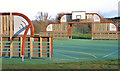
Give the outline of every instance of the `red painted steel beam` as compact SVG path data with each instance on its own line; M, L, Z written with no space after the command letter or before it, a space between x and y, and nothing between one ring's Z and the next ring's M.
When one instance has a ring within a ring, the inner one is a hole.
M28 31L31 27L31 25L28 25L28 26L25 31L23 38L22 45L22 51L21 52L23 56L24 54L24 52L25 42Z
M51 57L53 57L53 37L51 37Z
M34 37L34 30L33 25L29 18L23 14L19 13L12 13L12 15L17 15L23 17L25 20L26 18L26 20L29 24L25 31L23 36L22 47L22 52L21 50L23 56L24 54L25 42L27 34L29 29L31 28L31 37Z

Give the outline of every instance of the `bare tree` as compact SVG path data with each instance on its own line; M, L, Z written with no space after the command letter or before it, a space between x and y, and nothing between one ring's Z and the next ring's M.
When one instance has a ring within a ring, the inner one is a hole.
M44 24L42 23L46 24L50 22L51 20L50 21L51 18L52 17L47 14L49 13L38 12L37 17L36 15L36 20L40 22L40 24Z
M33 24L35 28L36 29L34 29L36 34L37 34L42 31L42 32L46 30L45 29L47 25L48 24L52 22L51 18L52 17L47 14L49 13L38 12L36 16L36 18L34 22L33 20Z

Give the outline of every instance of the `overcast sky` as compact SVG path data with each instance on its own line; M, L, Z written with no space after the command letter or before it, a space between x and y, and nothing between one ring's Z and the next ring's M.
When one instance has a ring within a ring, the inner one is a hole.
M96 12L105 17L113 17L118 16L118 4L119 0L0 0L0 12L17 12L22 13L29 17L32 20L34 20L37 13L43 11L41 12L45 12L49 13L49 14L52 18L56 18L54 17L58 14L56 13L63 12L67 13L67 12L71 13L73 11L85 11L89 13L90 12Z

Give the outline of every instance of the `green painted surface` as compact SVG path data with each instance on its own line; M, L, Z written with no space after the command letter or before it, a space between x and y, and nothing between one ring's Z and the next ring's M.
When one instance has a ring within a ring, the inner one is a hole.
M29 59L29 56L27 59L27 56L24 62L22 62L24 64L33 64L48 63L53 63L74 62L89 61L104 60L114 59L118 59L118 52L116 52L118 49L118 40L93 40L77 39L57 39L59 40L55 39L57 40L53 40L53 49L54 55L53 53L53 58L49 59L50 58L37 58ZM21 58L9 59L8 57L7 59L3 59L3 63L10 63L17 64L21 63L21 60ZM105 56L107 57L103 58L101 57L104 57ZM105 55L109 55L107 56ZM111 54L112 53L114 54Z

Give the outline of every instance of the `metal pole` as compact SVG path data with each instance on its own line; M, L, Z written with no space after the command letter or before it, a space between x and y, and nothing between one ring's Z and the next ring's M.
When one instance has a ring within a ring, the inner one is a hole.
M22 61L24 61L24 55L22 55Z

